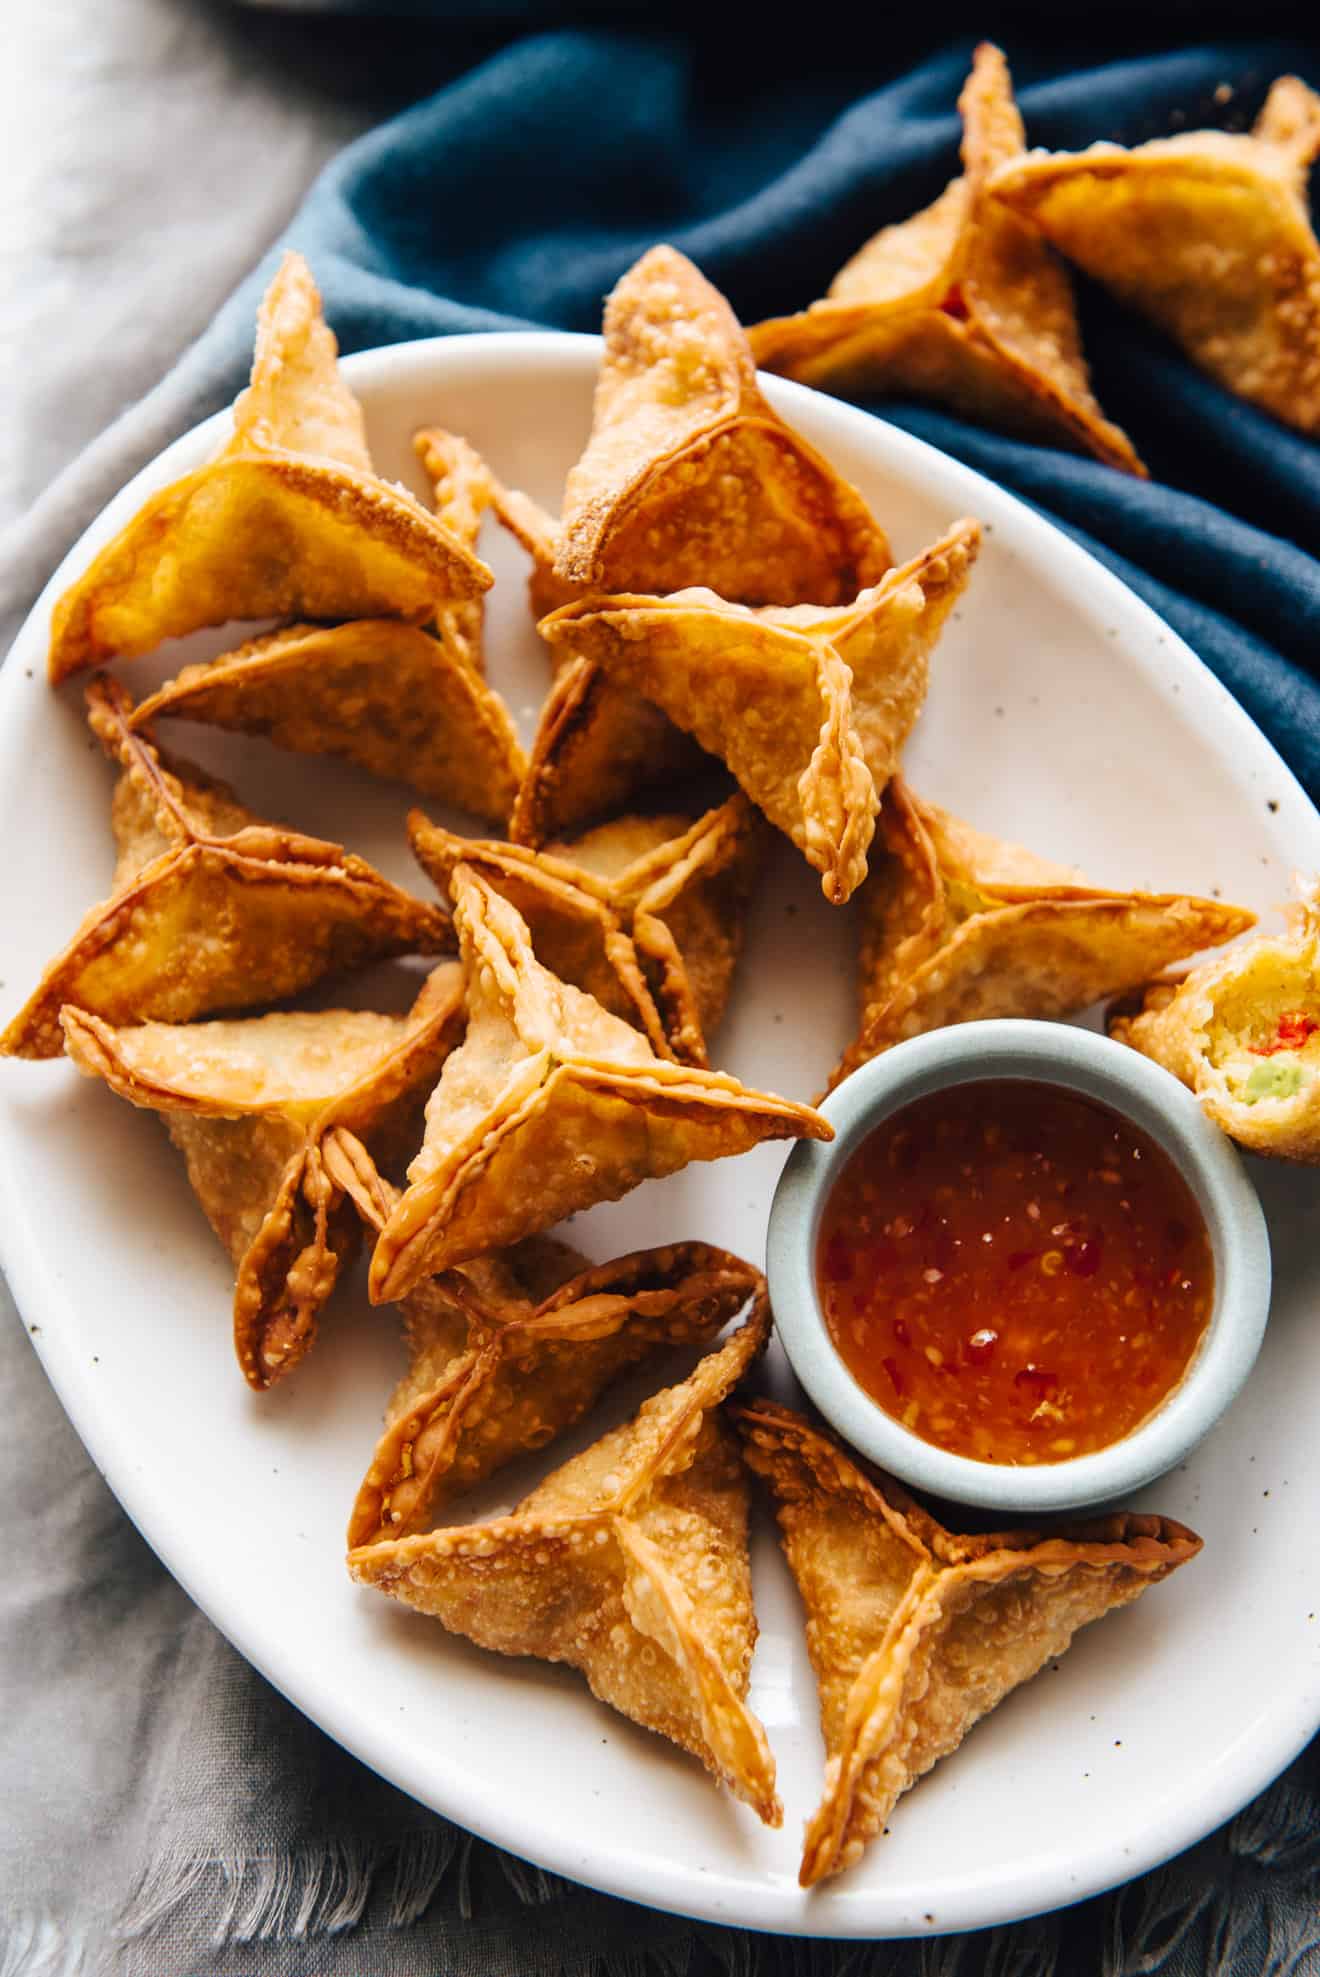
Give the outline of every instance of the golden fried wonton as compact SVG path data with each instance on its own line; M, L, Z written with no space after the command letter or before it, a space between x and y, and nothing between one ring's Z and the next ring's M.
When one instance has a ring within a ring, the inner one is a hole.
M480 677L465 649L414 625L375 617L332 626L295 625L258 639L214 660L189 666L136 709L135 727L163 718L182 718L262 735L283 748L303 753L339 755L381 776L500 823L507 819L527 765L503 698Z
M414 435L414 449L433 486L435 516L466 548L475 553L485 511L498 505L502 491L488 466L465 440L438 427L422 429ZM484 673L483 629L485 600L480 595L451 602L435 614L436 635L455 653L466 658L477 673Z
M542 709L523 781L508 823L512 839L533 846L580 831L589 823L702 776L718 765L661 710L588 658L575 656L568 644L554 644L550 651L561 663Z
M1120 1513L1048 1534L1019 1530L966 1537L944 1528L891 1479L850 1457L839 1443L781 1405L759 1400L733 1410L747 1460L773 1493L785 1551L805 1607L807 1642L817 1684L827 1756L824 1798L807 1826L799 1880L806 1887L855 1865L904 1792L962 1740L979 1719L1066 1649L1078 1628L1135 1599L1202 1549L1195 1533L1164 1517Z
M669 1174L689 1163L739 1153L765 1139L833 1136L827 1123L809 1107L746 1089L735 1078L659 1058L641 1033L582 991L561 981L535 959L524 919L474 869L460 863L451 878L455 925L467 974L469 1023L466 1040L447 1062L427 1109L426 1141L409 1169L409 1187L381 1233L371 1266L371 1296L377 1302L400 1298L423 1277L542 1231L580 1208L621 1197L645 1179Z
M864 877L878 800L926 696L929 654L968 579L980 542L979 524L964 519L934 545L846 606L751 609L728 603L708 590L681 591L667 597L591 597L557 611L541 627L552 644L562 643L653 701L727 766L768 818L789 836L821 875L824 895L836 904L847 899Z
M1294 76L1277 79L1251 134L1185 132L1128 149L1101 142L1076 155L1034 151L1001 167L991 181L991 197L1028 221L1069 258L1155 322L1224 387L1308 434L1320 434L1320 248L1306 207L1308 169L1320 151L1320 97Z
M555 524L521 496L505 496L501 514L533 555L532 602L549 610L582 592L661 594L698 584L747 605L840 604L882 577L891 564L887 541L858 492L777 415L760 394L747 338L724 299L682 255L665 246L652 249L623 277L606 304L605 349L587 450L567 480L562 524ZM534 844L624 808L639 794L699 773L703 759L697 748L627 686L573 664L573 646L562 641L555 650L562 673L544 710L511 834Z
M240 1366L252 1387L266 1389L298 1363L314 1342L319 1315L356 1243L357 1215L329 1174L321 1146L336 1126L362 1136L378 1157L391 1162L407 1157L421 1101L463 1030L462 970L447 963L431 974L408 1017L339 1010L271 1014L255 1018L176 1025L148 1022L121 1029L69 1005L60 1013L69 1054L81 1072L102 1078L121 1098L159 1113L187 1163L189 1179L210 1223L237 1266L233 1333Z
M654 1354L678 1345L709 1344L761 1284L759 1272L728 1253L694 1241L636 1253L594 1267L568 1245L548 1237L536 1237L421 1283L402 1302L410 1364L387 1409L386 1428L356 1500L348 1531L349 1548L427 1530L450 1500L529 1451L540 1450L577 1422L614 1379ZM326 1153L330 1173L343 1176L369 1225L379 1231L397 1197L351 1134L337 1133Z
M888 789L879 824L886 857L859 896L862 924L860 964L861 1028L833 1075L832 1083L905 1038L957 1022L1006 1016L1063 1017L1129 987L1174 961L1230 939L1254 923L1253 913L1198 896L1108 891L1090 887L1075 870L1042 859L1022 847L978 831L915 795L896 777Z
M960 413L1032 438L1086 451L1112 466L1141 475L1146 472L1125 434L1105 418L1091 391L1067 272L1035 233L987 193L990 175L1024 153L1024 133L1005 60L998 48L982 43L958 104L963 118L962 173L931 206L904 223L884 227L837 275L826 298L796 316L762 322L749 333L758 364L814 386L847 395L912 394L947 404Z
M656 1054L699 1065L706 1064L705 1033L723 1013L739 951L750 890L768 832L741 792L696 820L680 815L622 817L575 840L538 852L510 843L464 839L436 826L415 810L408 819L414 854L444 895L455 867L465 861L510 901L526 921L538 959L560 978L594 995L604 1008L642 1028Z
M111 897L89 911L67 948L48 966L36 991L0 1036L0 1054L32 1058L57 1056L63 1047L59 1010L67 1002L118 1025L150 1021L179 1023L213 1011L255 1006L293 995L324 976L371 960L408 952L438 953L453 945L446 916L386 881L373 867L334 844L263 822L240 805L230 791L184 761L170 763L147 736L132 731L132 701L115 682L99 677L87 689L89 723L105 750L122 764L111 815L120 850Z
M149 651L164 640L232 620L299 617L327 620L385 616L424 622L449 603L481 594L492 575L467 545L424 510L409 492L374 475L361 410L338 370L336 341L323 319L319 294L302 257L287 253L262 302L251 382L234 406L234 433L212 461L152 496L54 606L49 666L52 683L112 657L129 657Z
M1138 1000L1137 1011L1112 1010L1109 1034L1156 1060L1193 1091L1210 1117L1238 1143L1254 1153L1320 1165L1320 885L1312 881L1291 913L1286 936L1263 935L1193 969L1181 982L1154 982Z
M642 257L617 285L605 306L603 359L588 446L566 484L556 569L561 578L587 587L667 592L698 583L749 604L841 603L882 576L890 561L885 537L859 494L770 408L758 388L748 339L725 300L688 260L669 246L657 246Z
M596 1697L690 1752L772 1827L783 1819L774 1787L774 1761L762 1727L745 1705L756 1629L747 1548L748 1488L734 1439L721 1417L720 1404L765 1345L770 1322L762 1297L752 1317L720 1349L705 1356L688 1380L649 1399L634 1418L555 1471L508 1515L492 1522L380 1542L349 1552L350 1573L492 1651L565 1663L582 1672Z

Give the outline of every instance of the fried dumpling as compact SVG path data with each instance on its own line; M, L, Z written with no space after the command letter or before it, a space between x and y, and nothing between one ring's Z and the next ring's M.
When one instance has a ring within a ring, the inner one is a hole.
M543 624L544 635L603 667L611 678L643 693L726 765L767 817L795 842L821 876L824 895L836 904L846 900L864 878L878 800L925 699L930 652L967 581L979 544L979 524L964 519L937 543L846 606L748 609L703 590L681 591L667 597L592 597L562 609Z
M460 863L451 878L455 925L467 974L469 1023L465 1043L449 1058L427 1109L426 1140L408 1171L409 1187L383 1229L373 1254L370 1283L373 1302L399 1299L422 1278L544 1230L577 1210L624 1195L643 1180L674 1172L691 1162L737 1154L768 1138L831 1137L830 1126L809 1107L747 1089L730 1076L660 1059L640 1032L536 961L524 919L475 870Z
M1024 132L1005 61L998 48L982 43L960 100L963 174L926 210L875 235L837 275L826 298L798 315L762 322L749 332L757 362L767 369L842 395L911 394L936 401L975 419L1043 441L1091 453L1113 467L1145 475L1126 434L1105 418L1090 388L1068 273L1037 234L988 194L987 180L1024 153Z
M1320 887L1313 881L1291 913L1287 935L1263 935L1197 967L1179 982L1154 982L1138 999L1138 1009L1111 1011L1109 1033L1160 1063L1196 1095L1209 1116L1240 1145L1254 1153L1320 1165Z
M786 1556L802 1597L827 1754L824 1797L807 1826L799 1880L806 1887L855 1865L904 1792L962 1741L975 1722L1067 1648L1076 1630L1137 1597L1201 1550L1201 1540L1183 1525L1158 1516L1119 1513L1071 1528L964 1536L943 1527L890 1478L850 1457L839 1443L784 1407L760 1400L733 1409L747 1461L774 1496Z
M145 654L166 639L234 620L266 618L336 620L387 616L422 623L450 602L478 596L493 580L485 564L405 490L376 477L367 448L362 411L338 369L336 341L323 318L319 294L301 256L287 254L262 303L251 383L234 404L234 433L212 461L152 496L54 606L49 664L52 683L107 659Z
M230 791L185 762L168 762L147 735L133 731L131 699L106 677L87 687L89 723L105 750L122 765L111 814L120 853L111 896L88 913L68 946L47 968L35 992L0 1036L0 1054L32 1058L57 1056L63 1047L59 1010L70 1003L115 1025L152 1021L178 1024L211 1012L256 1006L296 994L325 976L374 959L410 952L434 954L453 946L447 916L386 881L373 867L334 844L263 822L240 805Z
M507 1516L481 1525L451 1528L356 1548L347 1561L353 1578L398 1598L489 1650L568 1664L582 1672L596 1697L691 1753L770 1826L781 1824L782 1810L774 1788L774 1761L762 1727L745 1705L756 1629L747 1548L748 1489L734 1438L721 1417L720 1405L764 1346L770 1326L762 1299L753 1315L721 1348L705 1356L688 1380L647 1400L635 1418L556 1470Z
M661 710L593 660L575 655L567 642L556 642L549 649L559 664L532 742L527 768L508 822L510 838L533 847L575 833L636 803L718 770L719 765Z
M858 898L862 922L860 965L861 1030L834 1073L834 1084L860 1064L906 1038L956 1022L1010 1016L1045 1018L1066 1016L1149 978L1160 967L1241 934L1255 919L1249 911L1195 896L1108 891L1089 886L1077 872L975 829L918 797L895 777L882 808L879 837L887 854Z
M484 516L496 504L500 486L486 463L463 438L438 427L428 427L414 434L413 447L433 487L433 507L437 519L458 541L475 554ZM466 658L476 673L484 673L484 598L479 595L461 598L437 611L434 623L437 636L458 655Z
M516 844L463 839L413 812L407 821L414 854L444 895L455 867L465 861L515 906L527 924L538 959L562 979L593 995L605 1008L642 1028L656 1054L699 1065L707 1063L705 1036L723 1014L738 954L752 882L768 832L747 799L738 793L696 820L676 814L622 817L579 838L538 852Z
M697 584L747 605L841 604L881 578L891 564L887 540L858 492L777 415L760 394L747 338L722 296L674 248L653 248L623 277L606 304L605 349L587 451L568 477L561 524L513 496L502 514L534 556L533 600L549 609L585 592L661 594ZM629 806L637 795L699 774L705 761L696 745L626 685L576 665L570 643L555 647L560 676L543 711L511 833L523 842L539 843Z
M507 820L527 766L504 700L482 679L483 600L476 596L444 606L426 628L391 618L363 618L336 625L296 624L248 642L232 652L186 668L135 709L134 726L149 725L158 718L181 718L257 734L293 752L335 755L500 824ZM494 478L472 448L456 436L434 427L416 435L415 447L435 488L436 513L457 541L474 551L484 512L494 499Z
M177 1025L149 1022L121 1029L70 1005L61 1012L68 1053L81 1072L98 1077L133 1105L158 1112L186 1161L190 1182L216 1234L237 1264L233 1336L240 1367L252 1387L264 1390L292 1369L313 1344L320 1313L357 1241L357 1214L327 1170L322 1142L336 1126L358 1135L385 1161L406 1159L423 1099L462 1032L464 1011L461 969L446 963L429 978L408 1017L338 1010L270 1014L254 1018Z
M760 393L747 337L723 297L682 254L663 244L646 253L616 286L604 310L604 352L588 446L566 482L556 570L562 579L595 589L642 589L662 593L699 583L746 604L842 603L882 576L890 561L886 539L859 494L775 413Z
M1155 322L1222 386L1307 434L1320 434L1320 249L1307 208L1307 172L1320 150L1320 97L1294 76L1275 81L1252 133L1187 132L1128 148L1100 142L1075 155L1035 151L1001 166L990 183L993 198L1034 226L1072 261Z
M728 1253L694 1241L638 1252L593 1267L568 1245L548 1237L536 1237L419 1284L401 1303L410 1365L390 1401L385 1429L355 1503L348 1531L349 1548L429 1529L449 1501L524 1454L543 1448L576 1423L614 1379L654 1354L679 1345L709 1344L759 1287L759 1273ZM328 1171L339 1177L352 1162L349 1188L370 1226L378 1231L397 1197L351 1134L338 1133L327 1151Z
M278 746L300 753L335 755L492 821L507 820L527 765L503 698L477 674L466 651L422 627L377 617L332 626L295 625L258 639L213 660L187 667L135 710L134 726L174 717L262 735Z
M556 570L560 536L558 520L522 491L505 487L497 479L492 482L491 507L503 527L516 539L531 560L528 582L529 602L533 617L538 620L579 594L579 586L559 576Z

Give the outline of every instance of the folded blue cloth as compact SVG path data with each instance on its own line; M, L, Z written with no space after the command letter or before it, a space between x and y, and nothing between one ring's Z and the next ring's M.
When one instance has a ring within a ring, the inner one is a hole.
M286 235L311 260L344 350L430 334L531 324L597 329L602 296L643 249L664 237L691 255L748 322L805 305L877 226L906 217L935 195L956 171L957 95L970 61L969 39L867 90L867 65L793 46L791 56L751 35L736 57L720 36L707 45L653 35L573 30L525 39L352 146L324 175ZM930 409L888 404L874 408L1030 499L1115 569L1182 634L1248 709L1315 797L1320 787L1320 446L1228 394L1107 297L1083 292L1085 346L1104 410L1128 431L1154 476L1144 484L1083 458L1011 440ZM1251 120L1272 77L1289 69L1320 82L1320 48L1288 43L1202 46L1078 69L1076 53L1046 55L1038 22L1029 54L1010 47L1030 143L1075 149L1103 136L1131 143L1176 129ZM211 359L236 376L247 358L253 308L268 260L219 319Z

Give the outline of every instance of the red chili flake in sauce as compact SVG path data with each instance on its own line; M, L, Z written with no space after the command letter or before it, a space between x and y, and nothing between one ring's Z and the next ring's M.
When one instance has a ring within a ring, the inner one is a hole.
M941 311L960 321L966 321L969 317L969 310L961 288L956 284L946 294L939 305Z
M850 1159L826 1204L817 1261L822 1305L836 1347L863 1389L921 1438L956 1453L1004 1465L1055 1463L1111 1445L1143 1421L1179 1383L1201 1340L1213 1303L1213 1261L1202 1215L1183 1177L1151 1138L1102 1105L1050 1086L1000 1079L952 1088L914 1102L877 1128Z
M1320 1022L1301 1011L1283 1013L1277 1020L1275 1032L1272 1038L1263 1044L1249 1045L1248 1049L1254 1054L1268 1057L1282 1050L1301 1048L1320 1027Z

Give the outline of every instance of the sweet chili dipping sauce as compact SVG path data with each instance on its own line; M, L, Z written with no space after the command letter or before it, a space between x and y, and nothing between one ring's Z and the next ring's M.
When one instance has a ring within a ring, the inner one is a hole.
M1213 1252L1199 1207L1177 1168L1150 1137L1107 1107L1056 1086L995 1079L943 1089L901 1108L869 1135L847 1164L826 1203L816 1261L823 1311L836 1348L863 1389L914 1434L957 1455L1007 1465L1056 1463L1109 1446L1143 1421L1180 1382L1207 1325L1214 1296Z

